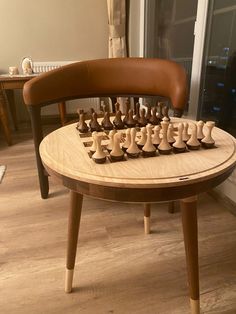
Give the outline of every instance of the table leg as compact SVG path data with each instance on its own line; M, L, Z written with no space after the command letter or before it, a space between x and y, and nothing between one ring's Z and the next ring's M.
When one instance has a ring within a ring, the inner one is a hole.
M149 203L145 203L144 206L144 228L145 234L150 234L150 224L151 208L151 204Z
M81 214L83 198L83 195L72 191L70 193L70 206L68 222L68 237L67 250L66 271L65 288L65 292L70 293L72 289L72 286L74 269L76 254L78 236L80 223Z
M200 314L199 288L199 277L198 254L198 238L197 215L197 198L198 197L195 196L180 200L181 201L182 221L185 247L188 277L190 296L191 314Z
M11 132L10 132L8 116L7 112L7 108L6 103L5 96L2 90L0 90L0 119L2 124L4 135L9 146L12 145Z
M15 100L14 95L14 91L12 90L5 90L8 100L9 104L9 108L11 113L12 118L15 131L16 130L18 130L17 116L16 111Z
M63 127L65 125L67 120L66 117L66 103L64 102L60 102L62 103L58 103L58 107L60 115L61 123Z

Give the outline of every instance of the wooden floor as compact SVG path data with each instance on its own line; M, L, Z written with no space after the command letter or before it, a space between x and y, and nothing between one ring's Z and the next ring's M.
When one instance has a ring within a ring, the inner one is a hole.
M72 294L64 294L64 277L67 221L68 191L50 179L51 194L49 199L42 200L39 194L33 147L30 130L22 128L14 137L15 144L8 148L0 137L0 164L7 164L7 170L0 188L0 313L28 313L32 313L127 314L182 314L189 313L188 293L186 280L185 255L184 251L180 212L168 214L166 204L153 205L152 218L152 234L145 236L143 232L143 210L141 205L112 203L85 198L82 216L74 283L75 288ZM213 314L236 314L236 217L206 194L199 197L199 250L201 303L202 313Z

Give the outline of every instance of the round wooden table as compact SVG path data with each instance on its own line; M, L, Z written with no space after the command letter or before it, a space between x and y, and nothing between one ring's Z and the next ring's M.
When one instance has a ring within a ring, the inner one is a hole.
M191 151L179 154L164 155L148 158L129 159L119 162L107 162L103 164L97 164L90 158L79 133L76 129L76 123L61 128L53 132L44 138L40 145L40 153L43 163L49 174L57 177L63 185L71 190L71 201L69 213L66 276L65 291L71 293L75 259L83 196L86 195L101 199L123 202L134 202L147 204L154 202L177 200L181 200L182 219L186 256L190 295L191 313L195 314L200 313L199 290L198 249L197 220L197 195L216 186L225 180L232 172L236 164L236 139L221 129L214 128L212 134L215 141L216 147L211 149L201 149L197 151ZM174 126L184 119L172 118ZM191 132L191 125L195 121L183 120L190 122L190 134Z

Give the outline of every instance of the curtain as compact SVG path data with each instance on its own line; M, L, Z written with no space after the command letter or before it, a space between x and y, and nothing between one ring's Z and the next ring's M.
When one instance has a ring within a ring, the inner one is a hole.
M126 38L126 1L124 0L107 0L108 17L109 33L109 58L120 57L126 57L127 55Z

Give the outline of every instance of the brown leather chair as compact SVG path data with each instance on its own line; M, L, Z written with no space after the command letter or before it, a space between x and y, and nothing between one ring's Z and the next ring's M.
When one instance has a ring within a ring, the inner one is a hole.
M139 97L162 96L169 98L172 104L174 111L174 115L180 117L187 102L188 91L187 88L187 77L184 69L179 65L171 61L159 59L129 58L116 58L114 59L107 59L87 61L75 63L54 70L41 75L27 82L24 86L23 94L25 103L30 114L34 141L41 194L42 198L47 198L49 190L48 176L42 164L39 153L39 145L43 137L40 112L42 106L73 99L110 96L108 97L125 96ZM147 205L145 209L145 216L150 215L150 206Z

